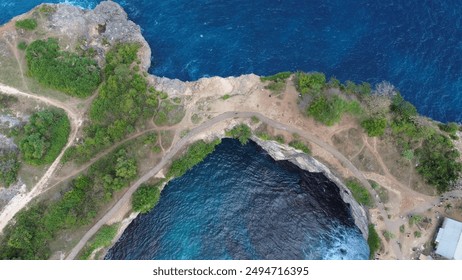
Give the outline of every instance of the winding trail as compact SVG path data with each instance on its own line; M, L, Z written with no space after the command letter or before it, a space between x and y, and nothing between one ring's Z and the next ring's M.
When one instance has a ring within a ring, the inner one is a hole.
M64 109L70 119L71 127L71 131L67 143L58 156L38 182L32 188L28 193L15 196L5 207L0 214L0 233L1 233L10 220L33 199L42 193L46 188L49 180L58 167L64 153L73 143L77 135L78 130L82 123L82 114L64 103L53 99L24 92L0 83L0 92L10 95L26 97L27 98L31 98L49 105Z
M277 129L299 134L300 136L324 149L330 153L349 169L372 194L376 194L367 180L361 172L342 154L336 149L308 132L276 121L256 112L232 112L226 112L211 119L194 128L185 136L172 146L157 165L134 183L130 187L114 206L98 221L94 225L82 238L71 251L66 258L68 260L75 259L78 254L94 234L105 224L120 210L122 206L129 202L132 195L140 185L148 180L155 175L169 163L171 159L197 135L208 130L209 128L218 123L233 118L249 118L256 115L260 120ZM394 228L394 224L389 221L383 205L379 201L378 196L374 195L374 199L379 210L384 218L384 221L387 228L392 227ZM396 244L390 244L397 259L401 259L401 252Z

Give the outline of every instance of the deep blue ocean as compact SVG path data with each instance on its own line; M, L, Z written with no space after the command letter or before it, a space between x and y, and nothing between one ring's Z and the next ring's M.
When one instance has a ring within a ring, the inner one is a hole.
M117 0L127 11L131 19L141 26L153 52L151 74L186 80L194 80L204 76L234 76L249 73L265 75L287 70L322 71L341 80L366 81L373 83L388 80L398 87L404 96L416 105L420 113L441 121L462 121L462 0L435 1L431 0L414 1L400 0L387 1L379 0L228 0L156 0ZM72 1L52 0L0 0L0 23L4 23L14 16L27 11L41 2L69 2L89 9L97 4L99 0L76 0Z
M151 212L137 217L127 228L120 239L106 255L106 259L368 259L369 249L367 243L354 223L348 207L340 197L338 187L321 174L305 172L286 162L276 162L263 150L253 142L243 146L236 140L224 139L214 152L182 177L172 180L162 192L160 202Z

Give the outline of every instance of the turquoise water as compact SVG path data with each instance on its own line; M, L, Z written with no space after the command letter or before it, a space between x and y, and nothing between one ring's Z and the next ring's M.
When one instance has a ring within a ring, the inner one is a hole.
M352 219L348 206L341 199L337 187L322 174L302 171L288 162L276 162L264 151L253 142L243 146L236 140L224 139L214 152L185 175L170 182L164 189L159 203L151 212L137 217L128 227L120 239L108 253L105 259L367 259L369 254L368 246Z
M415 104L420 113L441 121L462 121L462 16L462 0L434 1L430 0L416 1L395 0L391 1L373 0L253 0L198 0L194 1L178 0L117 0L128 12L130 18L142 27L143 34L149 42L153 52L151 73L184 80L194 80L204 76L225 76L252 73L267 75L286 70L322 71L341 80L366 81L373 83L388 80L397 86L405 97ZM43 2L68 2L87 8L95 6L99 0L76 0L72 1L50 0L30 0L26 1L1 0L0 24L7 21L12 17L24 12Z

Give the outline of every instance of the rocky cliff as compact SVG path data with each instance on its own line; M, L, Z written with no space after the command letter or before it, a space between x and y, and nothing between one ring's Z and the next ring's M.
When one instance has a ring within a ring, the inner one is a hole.
M366 210L360 205L356 201L353 197L349 189L324 165L312 157L293 148L280 144L275 141L264 141L253 136L252 139L261 147L276 161L282 160L286 160L294 164L304 170L311 172L323 173L327 178L336 184L340 191L340 195L345 203L348 204L356 225L361 231L366 240L368 237L368 220Z

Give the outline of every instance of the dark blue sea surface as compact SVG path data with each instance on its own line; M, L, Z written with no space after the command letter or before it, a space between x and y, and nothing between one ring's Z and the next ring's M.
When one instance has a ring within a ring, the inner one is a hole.
M388 80L397 86L405 97L416 105L420 113L441 121L462 121L462 0L435 1L431 0L414 1L398 0L389 1L375 0L228 0L156 0L116 0L126 9L130 18L140 25L153 53L151 74L186 80L195 80L204 76L234 76L249 73L265 75L287 70L322 71L341 80L366 81L373 83ZM52 0L0 0L0 23L4 23L14 16L24 12L43 2L67 2L91 9L99 0L76 0L72 1Z
M349 206L341 200L337 186L331 182L323 174L306 172L287 162L276 162L263 150L253 142L243 146L236 140L224 139L214 152L201 163L181 177L173 180L163 190L159 204L149 213L138 216L127 228L120 239L108 253L105 259L368 259L369 248L359 229L355 225L350 213Z

